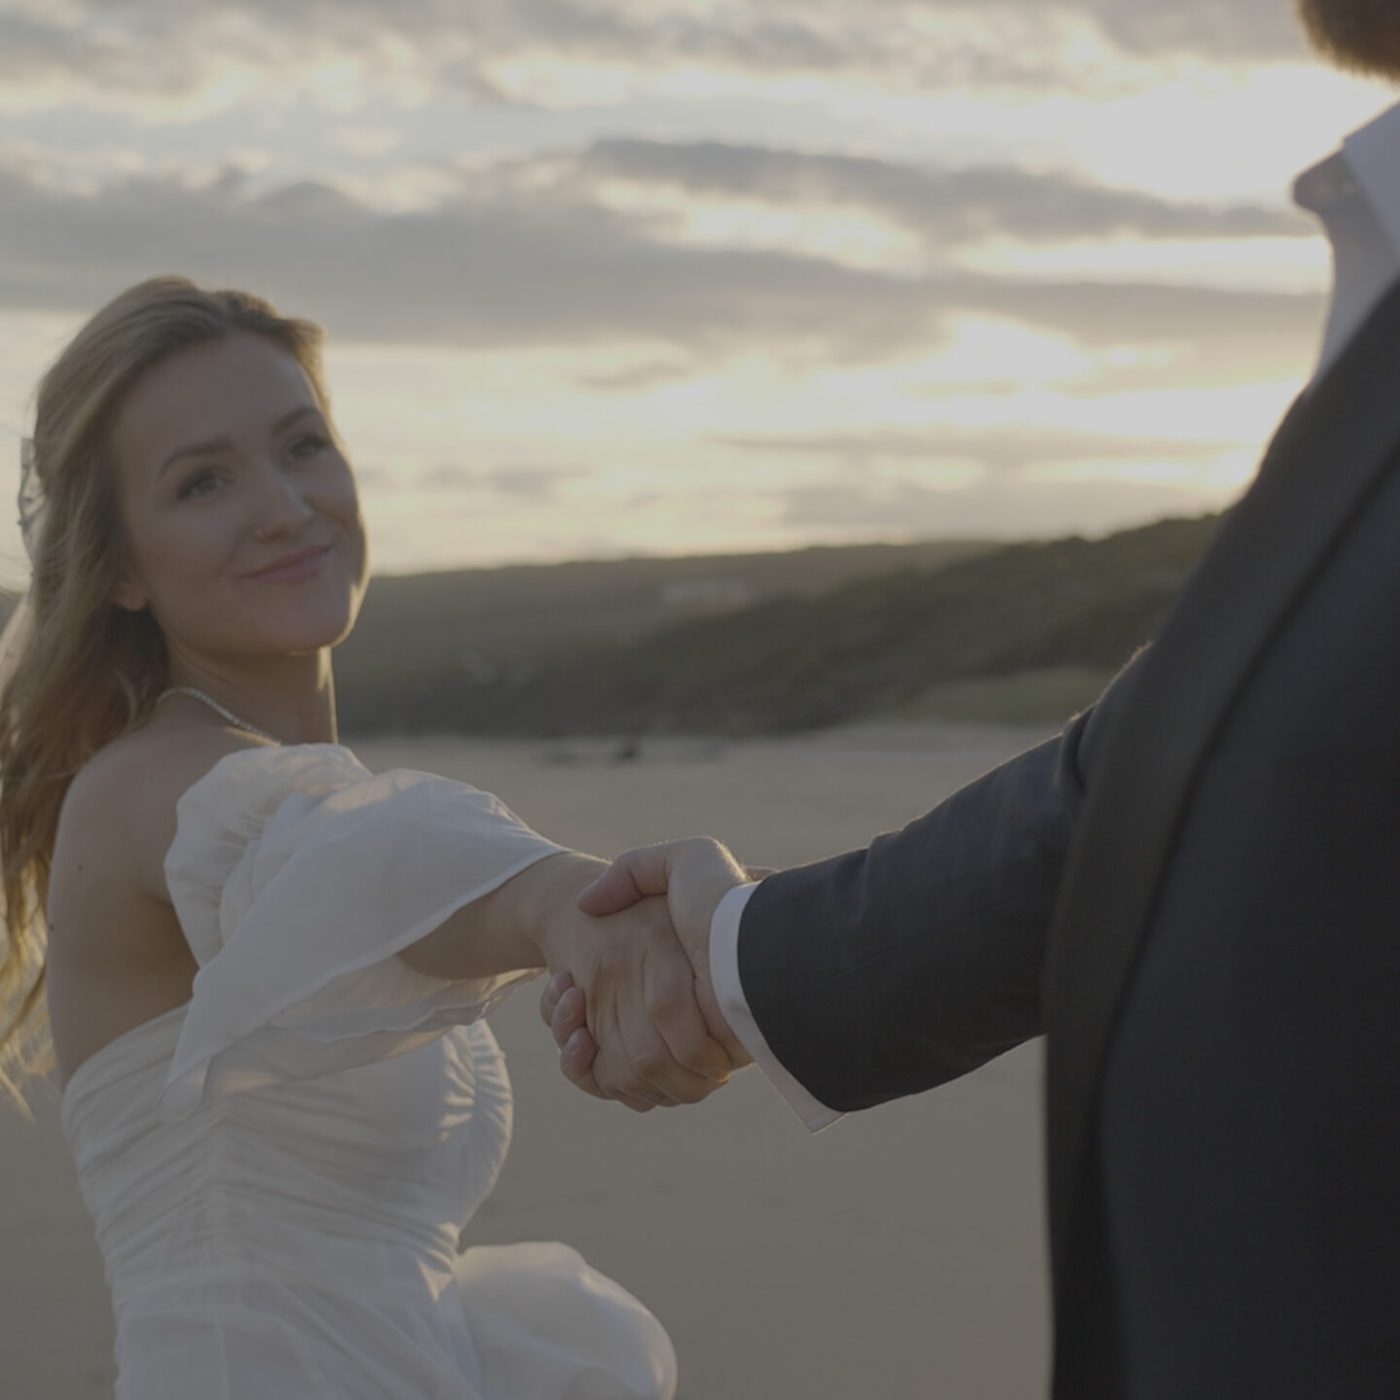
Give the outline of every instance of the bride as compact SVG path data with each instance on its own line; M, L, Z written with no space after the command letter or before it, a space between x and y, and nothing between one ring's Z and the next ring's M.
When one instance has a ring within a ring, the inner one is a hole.
M0 862L8 938L0 971L1 1041L13 1096L25 1074L56 1066L63 1085L60 1116L104 1258L116 1324L117 1400L184 1400L192 1394L265 1400L650 1400L675 1394L675 1356L663 1327L636 1299L558 1242L465 1248L466 1224L493 1187L510 1139L511 1098L502 1055L483 1017L512 987L546 967L584 989L591 1016L610 1002L611 951L643 945L658 984L689 987L690 969L658 898L603 921L578 913L575 898L605 864L543 839L488 792L406 768L371 774L337 738L331 649L353 629L369 568L354 474L333 423L321 365L322 329L251 296L162 276L132 287L91 318L42 378L22 501L35 577L0 647ZM633 1069L612 1094L637 1109L704 1097L730 1068L697 1012L676 1044L638 1043Z

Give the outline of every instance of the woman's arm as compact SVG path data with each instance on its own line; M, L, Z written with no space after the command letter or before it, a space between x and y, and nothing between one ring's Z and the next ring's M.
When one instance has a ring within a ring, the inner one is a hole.
M576 852L561 852L537 861L493 891L461 907L432 932L400 951L398 956L412 968L425 974L452 980L483 978L521 969L553 967L546 948L560 935L559 922L581 890L608 866L606 861Z
M732 1065L722 1046L712 1038L696 1000L695 979L689 958L677 938L664 898L648 898L617 914L599 918L579 911L578 894L608 867L608 862L576 852L564 852L543 858L486 895L460 908L432 932L397 954L409 966L428 975L452 979L488 977L506 971L537 967L570 977L587 999L587 1024L600 1049L592 1069L575 1083L600 1097L616 1099L635 1109L698 1102L726 1081Z

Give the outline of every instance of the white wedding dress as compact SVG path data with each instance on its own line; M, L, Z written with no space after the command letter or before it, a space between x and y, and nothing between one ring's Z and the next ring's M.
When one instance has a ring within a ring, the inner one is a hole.
M463 783L403 768L372 775L343 745L311 744L243 750L225 757L183 795L165 869L176 913L200 967L189 1002L127 1032L79 1066L64 1091L60 1115L102 1252L116 1320L117 1400L670 1400L675 1390L675 1356L663 1327L638 1301L560 1242L465 1247L459 1237L498 1177L511 1135L511 1093L502 1054L483 1017L525 973L472 982L425 977L394 955L459 907L560 848L532 832L495 798Z

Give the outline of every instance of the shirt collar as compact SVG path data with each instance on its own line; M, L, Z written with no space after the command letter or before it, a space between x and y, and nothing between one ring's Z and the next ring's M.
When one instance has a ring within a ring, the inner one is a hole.
M1314 383L1328 370L1400 272L1400 102L1346 138L1340 149L1300 175L1294 185L1294 201L1321 219L1331 242L1334 268L1333 291Z
M1400 102L1344 139L1341 154L1353 179L1370 206L1389 243L1400 260Z

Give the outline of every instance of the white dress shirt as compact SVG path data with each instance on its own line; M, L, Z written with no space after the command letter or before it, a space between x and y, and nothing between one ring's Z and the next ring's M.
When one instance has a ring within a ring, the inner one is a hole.
M1334 266L1332 298L1318 362L1310 385L1326 372L1400 271L1400 103L1343 140L1341 149L1299 176L1292 191L1296 203L1319 217L1331 242ZM812 1132L818 1131L844 1115L815 1099L780 1062L769 1047L745 1000L738 967L738 933L743 912L756 883L732 888L716 908L711 924L710 969L718 1002L730 1026L779 1093Z

